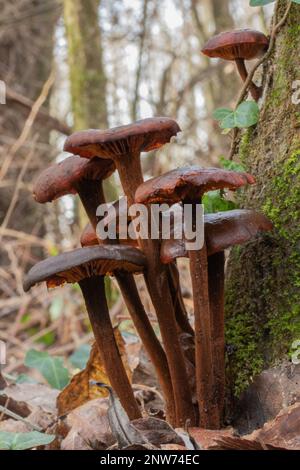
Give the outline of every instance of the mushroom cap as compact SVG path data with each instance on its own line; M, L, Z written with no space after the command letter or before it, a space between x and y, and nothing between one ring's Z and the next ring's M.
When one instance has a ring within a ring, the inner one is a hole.
M186 167L173 170L162 175L148 180L139 186L135 194L135 201L138 203L148 204L155 203L164 203L173 204L182 201L195 201L200 199L206 192L219 189L226 189L235 190L247 184L255 184L255 178L247 173L224 170L216 168L204 168L193 166L191 167Z
M249 60L257 58L263 55L268 50L269 44L269 39L262 33L258 31L249 29L242 29L240 30L235 30L221 33L211 38L203 47L202 52L205 55L212 58L219 58L227 60L233 60L240 59Z
M133 153L147 152L159 148L170 141L173 136L180 132L180 128L174 120L164 117L155 117L141 120L128 125L118 127L107 130L102 130L92 129L76 132L69 136L65 142L64 150L71 153L79 155L86 158L92 158L96 156L102 158L113 158Z
M88 223L81 234L80 241L82 247L101 245L108 244L110 243L109 240L102 240L98 238L96 232L93 227L91 223ZM129 238L127 239L121 239L113 240L113 243L116 244L127 245L138 248L138 244L137 240ZM118 224L117 227L118 229Z
M273 226L272 222L264 215L252 210L232 210L230 211L204 215L205 229L205 237L208 256L225 250L235 245L241 245L251 240L260 232L268 231L272 230ZM184 240L172 239L168 240L163 240L161 246L161 260L164 264L168 264L178 257L188 257Z
M89 161L78 156L71 156L59 163L53 164L42 172L39 176L34 185L33 194L36 201L40 203L50 202L67 194L77 194L77 185L84 179L99 181L105 179L111 175L115 169L115 166L112 160L100 160L95 158Z
M75 283L87 278L99 275L104 275L112 273L115 271L122 271L134 273L138 273L144 270L146 263L145 257L141 251L131 247L116 245L110 246L101 246L85 247L61 254L57 256L48 258L38 263L32 267L26 277L23 284L24 291L26 292L34 285L41 282L46 282L48 287L55 287L67 283Z
M91 223L88 223L85 227L81 235L80 239L80 243L82 247L93 246L99 245L100 244L95 231Z

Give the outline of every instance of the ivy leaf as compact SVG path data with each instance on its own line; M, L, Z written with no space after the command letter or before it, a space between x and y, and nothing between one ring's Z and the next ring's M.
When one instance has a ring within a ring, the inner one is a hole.
M226 116L220 123L220 127L223 129L233 129L235 126L236 128L235 119L235 115L234 111L230 111L232 112Z
M232 201L224 199L222 192L219 190L214 190L216 191L211 191L205 194L203 197L202 201L204 205L205 211L206 214L231 210L236 208L236 205Z
M250 0L250 6L254 7L258 6L262 6L275 2L275 0ZM298 0L298 4L299 2L300 0Z
M79 347L69 358L69 360L74 367L80 369L80 370L84 369L89 358L91 349L91 345L85 344Z
M224 119L229 115L232 114L232 110L228 108L217 108L213 113L213 118L218 121L222 121Z
M245 101L238 106L236 110L230 110L226 108L219 108L213 113L213 117L220 122L220 127L225 130L232 129L236 127L241 128L246 128L250 127L254 125L258 122L259 116L259 108L256 102L252 101Z
M20 433L6 432L0 432L0 450L24 450L49 444L55 439L55 436L41 433L36 431L31 432Z
M234 114L235 119L236 127L241 128L246 128L250 127L258 122L259 116L259 109L258 104L254 101L245 101L240 104L236 110Z
M24 363L28 367L32 368L37 369L50 385L54 388L62 390L69 382L69 374L68 370L64 367L62 358L51 356L46 352L39 351L32 349L27 352Z

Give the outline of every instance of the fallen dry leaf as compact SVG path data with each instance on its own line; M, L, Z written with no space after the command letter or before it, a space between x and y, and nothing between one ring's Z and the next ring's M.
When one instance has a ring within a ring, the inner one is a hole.
M199 428L189 428L189 433L191 436L202 450L207 450L216 445L216 439L220 439L233 436L234 430L230 428L219 430L210 430Z
M64 420L64 427L68 429L68 433L61 443L61 450L78 450L105 449L110 446L115 442L109 425L107 413L108 409L108 400L105 398L100 398L90 401L70 412Z
M74 376L71 381L58 396L57 400L58 416L62 416L66 414L87 402L94 399L107 396L107 391L103 388L101 388L91 385L90 381L101 382L109 384L109 382L96 343L94 343L92 347L89 359L85 369ZM131 379L131 373L127 363L124 341L117 327L115 329L115 336L121 355L124 364L128 375Z
M260 428L267 422L275 418L281 410L300 401L300 389L299 385L300 377L300 365L295 366L290 361L283 361L280 365L268 369L256 376L253 382L243 394L238 404L232 423L241 435L248 434L255 430Z
M16 433L27 432L32 431L32 428L31 428L23 422L14 420L9 418L1 422L0 423L0 431L3 432L12 432Z
M150 417L148 418L143 418L132 421L132 425L141 432L146 439L152 444L156 445L169 444L178 444L183 445L183 441L174 429L166 422L162 420L155 418Z
M9 398L8 408L23 417L27 416L38 409L39 409L48 414L56 414L56 399L59 393L59 391L42 384L35 384L23 383L21 384L12 384L7 387L1 392L0 401L1 405L5 406L8 398Z
M300 403L298 403L285 409L280 412L275 419L265 424L260 430L254 431L251 435L247 436L249 439L258 440L264 444L282 448L289 450L300 450Z

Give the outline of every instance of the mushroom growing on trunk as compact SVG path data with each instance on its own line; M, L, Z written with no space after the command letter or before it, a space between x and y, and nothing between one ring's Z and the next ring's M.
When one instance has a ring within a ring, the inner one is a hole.
M225 323L224 318L224 278L225 256L224 251L232 246L243 244L255 238L258 233L272 230L272 223L263 215L252 210L234 210L230 211L205 215L205 238L207 247L208 263L208 272L209 298L211 315L213 368L215 378L216 394L221 424L224 411L225 385L225 344L224 327ZM183 240L172 239L163 241L161 248L161 259L163 263L169 263L180 257L189 257Z
M113 388L119 397L123 406L131 420L139 418L141 414L136 401L117 346L107 304L105 293L104 279L105 275L113 273L141 273L145 268L146 260L141 251L130 247L120 246L95 246L82 248L43 260L31 268L24 281L23 286L26 292L37 283L46 282L48 288L56 287L66 283L79 283L86 305L98 348L109 380Z
M157 149L169 142L181 130L174 120L163 117L158 117L139 121L132 124L104 131L100 130L88 130L74 133L65 142L64 150L88 159L96 157L103 159L112 159L116 165L124 191L130 205L134 203L135 193L139 185L143 183L143 177L140 158L140 153ZM191 424L195 423L195 414L182 350L178 339L174 308L169 286L168 271L167 267L162 265L160 261L160 245L159 240L145 239L140 238L139 243L147 258L147 269L145 273L147 287L156 312L169 367L173 387L175 407L175 420L178 426L185 425L187 419L190 419ZM171 409L174 404L169 403L169 414L174 413Z
M220 424L218 406L214 392L215 388L212 363L211 322L209 299L207 253L206 243L202 249L189 251L190 266L194 303L195 329L197 396L200 416L200 426L206 428L218 428ZM201 203L203 194L209 191L226 188L231 190L235 190L247 184L252 184L256 181L252 176L246 173L241 173L212 168L188 167L171 171L161 176L149 180L139 186L135 196L136 202L144 204L162 203L173 204L181 201L185 204L193 204L193 228L197 227L195 216L197 204Z
M269 39L262 33L255 30L244 29L240 30L235 30L221 33L211 38L204 46L202 50L203 54L211 58L220 58L226 60L235 61L239 73L244 83L248 77L248 73L245 64L245 60L250 60L261 57L265 53L267 52L269 45ZM258 101L261 96L262 88L251 81L250 86L250 91L255 101Z

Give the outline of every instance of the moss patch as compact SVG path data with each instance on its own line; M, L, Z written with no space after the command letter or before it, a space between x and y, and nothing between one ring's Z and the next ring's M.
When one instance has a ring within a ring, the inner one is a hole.
M232 250L228 264L226 286L226 334L231 353L229 357L229 375L232 388L237 395L246 387L251 379L265 367L275 363L288 355L293 341L300 338L300 134L299 125L300 107L292 103L293 82L300 79L300 5L293 4L287 22L277 37L274 51L266 67L268 74L266 96L260 120L255 129L249 130L243 134L240 144L238 156L249 172L256 177L257 184L248 188L240 195L239 206L250 208L264 212L274 222L274 230L244 246ZM286 1L279 5L279 16L283 16L286 6Z

